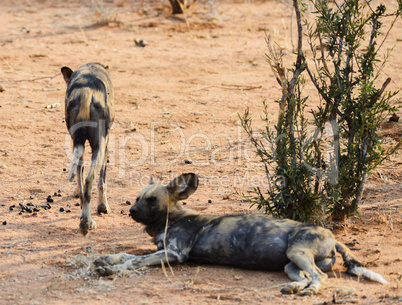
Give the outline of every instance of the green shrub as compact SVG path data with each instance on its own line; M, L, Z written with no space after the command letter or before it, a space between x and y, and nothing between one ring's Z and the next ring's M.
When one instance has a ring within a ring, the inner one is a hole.
M267 39L268 50L267 59L282 89L282 96L279 102L279 116L274 128L266 127L258 138L253 130L248 109L241 119L242 125L264 164L269 183L265 194L260 188L255 188L256 196L249 198L253 204L276 216L290 218L303 221L321 221L330 216L335 220L342 220L356 212L362 196L368 173L400 147L401 143L386 150L381 146L381 138L378 132L381 123L387 115L398 110L390 105L390 100L399 92L386 92L386 88L390 82L389 78L378 88L378 78L387 58L381 61L378 52L388 35L389 31L381 43L377 43L381 33L383 18L394 17L391 28L401 14L401 1L397 11L390 15L385 14L385 6L381 5L374 10L370 5L371 1L347 0L340 5L332 4L325 0L310 0L316 15L314 23L304 22L304 26L315 69L311 70L302 51L302 14L305 10L305 5L300 11L298 0L293 0L298 23L298 45L297 58L293 69L285 69L282 62L282 52ZM305 111L309 99L302 95L301 87L305 81L303 75L306 71L317 91L320 105L311 111L312 119L306 120ZM307 125L315 126L314 132L307 133Z

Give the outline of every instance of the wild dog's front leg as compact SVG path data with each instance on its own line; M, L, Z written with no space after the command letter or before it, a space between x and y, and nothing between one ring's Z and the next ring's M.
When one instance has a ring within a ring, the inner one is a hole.
M102 276L106 276L127 270L133 270L138 269L145 266L157 265L168 262L170 263L181 262L185 260L185 256L176 252L172 250L161 250L152 254L141 256L130 255L122 253L114 255L108 256L102 256L96 260L95 260L94 264L97 266L95 270Z
M120 254L116 254L107 256L103 255L98 258L94 261L95 267L110 266L124 263L125 262L130 259L134 259L138 257L139 256L122 253L118 253Z

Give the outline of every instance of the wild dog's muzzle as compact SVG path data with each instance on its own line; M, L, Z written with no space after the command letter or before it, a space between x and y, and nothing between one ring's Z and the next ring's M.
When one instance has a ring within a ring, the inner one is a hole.
M135 216L137 215L138 210L136 206L132 206L129 211L129 216L135 220Z

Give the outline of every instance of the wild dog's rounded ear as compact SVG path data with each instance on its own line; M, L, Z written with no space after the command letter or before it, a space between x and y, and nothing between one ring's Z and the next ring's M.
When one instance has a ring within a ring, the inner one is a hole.
M176 178L171 181L167 186L168 191L171 196L177 200L183 200L187 198L192 194L194 193L198 186L198 178L196 174L192 173L185 173L187 174L183 174Z
M73 72L70 68L66 67L62 67L61 70L61 72L63 75L65 82L68 83L70 79Z

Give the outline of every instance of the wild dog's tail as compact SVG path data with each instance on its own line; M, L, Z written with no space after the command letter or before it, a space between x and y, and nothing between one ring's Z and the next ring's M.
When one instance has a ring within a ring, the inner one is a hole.
M90 107L92 100L93 95L94 93L92 89L86 88L82 88L80 91L80 99L81 99L80 103L80 107L76 120L77 122L84 121L89 121L90 119Z
M344 264L347 268L347 272L352 275L355 275L359 277L364 277L370 280L378 282L384 284L390 283L384 279L381 275L370 270L364 267L363 264L356 260L356 259L352 254L350 250L347 246L340 242L336 242L336 251L342 254Z

